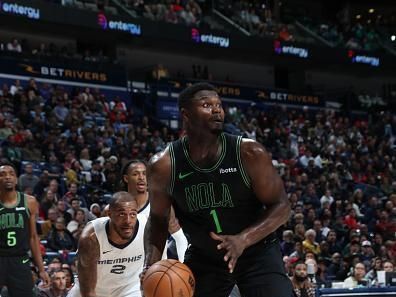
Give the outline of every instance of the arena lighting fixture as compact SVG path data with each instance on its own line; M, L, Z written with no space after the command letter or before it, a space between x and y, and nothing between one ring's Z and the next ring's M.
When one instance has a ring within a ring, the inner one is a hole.
M392 40L390 41L395 41L396 40L396 36L395 35L391 35L390 39Z
M371 8L367 11L370 13L374 13L375 10L372 8Z
M360 13L359 15L356 15L356 19L360 19L361 17Z

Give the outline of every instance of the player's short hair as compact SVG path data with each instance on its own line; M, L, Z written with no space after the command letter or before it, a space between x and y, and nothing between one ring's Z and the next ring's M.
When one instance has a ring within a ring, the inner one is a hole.
M8 161L3 161L5 162L0 162L0 167L5 166L7 166L12 167L15 172L15 174L19 175L18 174L18 171L15 165L12 163Z
M109 202L109 209L114 209L117 205L118 203L123 202L129 202L136 201L135 197L133 196L129 193L125 191L121 191L114 193Z
M203 82L201 83L196 83L190 86L185 89L179 94L178 101L178 105L179 109L186 107L197 92L205 90L214 91L216 91L216 88L212 85L208 83Z

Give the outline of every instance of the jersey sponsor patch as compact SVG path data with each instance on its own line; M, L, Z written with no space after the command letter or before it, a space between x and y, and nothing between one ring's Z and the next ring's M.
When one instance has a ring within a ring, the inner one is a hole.
M220 174L225 174L237 172L237 168L220 168L219 171Z
M20 211L23 210L23 211L27 209L24 207L16 207L16 209L15 207L16 211Z

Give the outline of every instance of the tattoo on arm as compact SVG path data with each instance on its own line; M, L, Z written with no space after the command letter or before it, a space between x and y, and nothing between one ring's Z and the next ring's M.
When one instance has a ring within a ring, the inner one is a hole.
M92 297L96 296L95 291L97 280L97 262L100 256L99 244L96 236L93 230L93 226L90 225L85 228L89 230L84 230L79 242L78 255L78 278L79 276L80 289L82 297Z

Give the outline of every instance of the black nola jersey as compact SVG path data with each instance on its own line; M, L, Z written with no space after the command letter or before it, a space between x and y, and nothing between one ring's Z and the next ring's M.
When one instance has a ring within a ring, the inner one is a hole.
M0 201L0 256L25 256L30 248L29 242L30 238L29 233L29 221L30 213L28 208L27 197L23 193L17 192L17 203L12 207L3 205Z
M169 147L172 167L171 174L170 194L173 198L173 205L177 216L185 233L189 235L192 251L221 260L224 255L224 251L217 251L216 246L219 242L213 240L209 235L210 231L223 235L232 235L240 232L257 221L264 208L251 189L250 180L242 165L240 149L242 137L222 133L220 137L222 142L222 151L216 163L210 168L200 168L190 159L188 151L188 139L184 137L172 143Z

